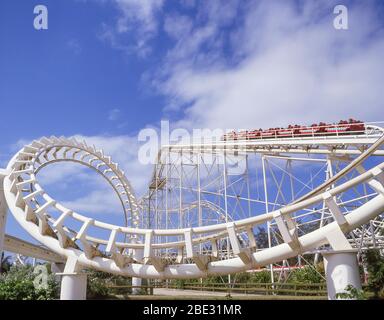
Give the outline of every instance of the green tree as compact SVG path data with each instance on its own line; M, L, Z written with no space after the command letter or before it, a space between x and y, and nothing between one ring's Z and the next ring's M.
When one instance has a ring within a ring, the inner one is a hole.
M364 254L363 259L367 266L368 276L368 289L374 293L374 298L380 298L384 297L384 259L381 255L379 249L371 249Z

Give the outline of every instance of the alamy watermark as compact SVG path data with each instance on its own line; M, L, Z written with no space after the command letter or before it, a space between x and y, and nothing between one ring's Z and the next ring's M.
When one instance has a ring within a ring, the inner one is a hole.
M47 30L48 28L48 11L47 6L39 4L34 7L34 11L33 12L35 15L33 22L33 25L36 30Z
M189 160L192 163L203 162L206 164L226 164L228 170L233 174L242 174L246 168L246 159L245 154L241 152L240 146L237 142L229 139L226 143L226 134L234 130L212 129L207 128L203 129L193 129L191 132L182 128L175 128L171 130L169 121L161 121L160 130L156 130L152 128L147 128L140 131L138 135L138 141L140 145L138 152L138 159L140 163L146 165L159 163L159 161L177 164L187 164ZM160 148L163 151L159 153Z
M349 26L348 17L348 8L344 5L336 5L333 12L336 16L333 21L334 28L338 30L348 30Z
M34 268L33 273L35 275L36 275L33 281L34 286L36 290L47 290L49 286L48 282L49 276L48 270L46 266L44 265L38 265Z
M348 21L348 9L346 5L338 4L333 9L333 14L336 15L333 20L333 25L335 29L340 30L348 30L349 26ZM33 22L33 25L36 30L48 30L48 9L46 5L40 4L35 6L33 12L35 15Z

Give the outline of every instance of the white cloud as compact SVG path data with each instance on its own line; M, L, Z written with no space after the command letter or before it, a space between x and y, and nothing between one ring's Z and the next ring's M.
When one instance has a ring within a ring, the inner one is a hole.
M370 6L357 4L350 8L350 28L347 32L333 29L333 6L329 3L321 3L314 1L305 2L301 11L290 1L260 1L246 6L244 15L236 18L232 15L211 15L208 8L205 18L194 25L189 34L179 38L169 51L157 82L160 92L169 97L171 106L183 110L183 115L178 124L187 128L202 127L241 128L283 126L293 123L310 123L322 121L335 121L351 117L372 121L381 117L384 92L381 87L384 82L384 63L382 59L384 52L383 30L378 27L378 16ZM223 32L221 26L244 17L244 22L237 28Z
M90 213L94 214L103 215L110 213L117 214L122 214L122 209L121 205L118 200L118 197L106 188L99 187L101 188L94 190L90 190L85 196L79 197L73 200L67 201L63 201L63 205L77 212L83 213L86 215Z
M191 18L185 15L173 14L169 14L171 15L166 16L164 23L164 29L167 34L171 37L177 40L181 38L181 39L190 34L191 30L193 26L193 22Z
M221 0L203 1L183 1L179 4L186 10L176 6L167 12L162 11L163 1L114 0L120 9L121 15L117 21L118 31L110 33L115 47L133 53L122 44L136 34L143 43L143 53L151 50L148 40L163 31L170 37L167 49L157 70L148 70L141 79L149 83L168 99L163 111L179 121L174 125L189 128L246 128L283 126L293 123L310 123L322 121L335 121L351 117L369 121L380 119L384 92L381 88L384 78L382 57L384 53L384 36L379 14L375 10L376 1L364 4L356 2L349 4L349 30L336 30L333 26L335 0L325 1L257 1ZM118 32L125 38L115 38ZM173 110L178 112L176 117L172 115Z
M86 167L75 163L57 163L46 167L38 174L38 180L47 193L68 208L80 213L88 216L97 215L109 215L107 214L121 215L122 209L117 196L113 191L109 184L95 172L92 171Z
M68 181L68 179L72 180L77 179L84 173L85 169L83 166L73 163L66 163L64 164L56 164L43 168L39 173L39 180L43 185L52 186L52 185L57 186L61 185L65 186Z
M114 0L117 5L121 11L122 15L117 22L118 32L125 32L131 29L137 25L141 30L137 30L140 32L150 32L148 33L156 32L157 25L157 21L155 17L157 11L160 10L163 5L163 0Z
M152 50L148 43L157 33L159 23L157 17L163 6L163 0L110 0L115 4L119 11L119 16L116 22L116 25L112 27L104 24L103 26L103 30L100 36L101 39L109 41L114 48L130 53L134 52L141 57L145 57ZM129 41L121 41L120 36L128 36Z

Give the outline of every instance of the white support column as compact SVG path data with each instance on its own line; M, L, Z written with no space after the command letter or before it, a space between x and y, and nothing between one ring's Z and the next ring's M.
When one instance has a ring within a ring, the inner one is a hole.
M247 153L245 157L246 165L246 169L245 173L246 177L247 193L248 201L248 217L251 217L252 213L251 204L251 194L250 185L249 172L249 168L248 155Z
M269 213L268 193L267 185L266 166L266 158L263 154L261 157L262 163L263 179L263 183L265 200L265 209L266 213ZM268 247L271 248L272 247L271 230L270 222L268 219L267 224L268 243ZM274 279L273 264L270 264L270 270L271 282L274 283Z
M3 181L6 174L6 170L0 169L0 259L1 259L3 251L5 235L6 221L8 207L7 207L3 186Z
M180 161L179 180L179 228L183 228L185 227L183 211L182 203L183 203L182 191L183 177L183 155L181 150L180 149L179 156Z
M133 287L137 287L137 288L132 288L132 294L135 295L139 295L141 290L142 289L138 288L139 287L141 287L142 283L142 279L141 278L133 277L132 278L132 285Z
M142 260L140 259L144 259L144 250L142 249L134 249L134 254L136 258L137 259ZM132 277L131 282L132 282L132 286L138 287L142 285L142 279L140 278ZM135 295L139 295L141 290L140 288L132 288L132 294Z
M63 273L57 275L62 275L61 286L60 300L86 300L87 282L87 274L81 272L81 265L79 265L77 259L73 258L68 258Z
M228 223L228 207L227 188L228 183L227 180L227 164L226 162L227 156L226 152L224 152L223 159L223 171L224 197L225 217L225 222ZM229 255L230 253L229 237L226 238L227 259L230 259ZM228 282L230 285L231 281L231 274L228 274Z
M361 282L359 273L359 269L357 259L357 250L341 250L335 251L323 252L325 272L326 274L328 297L329 300L337 300L336 295L339 293L344 293L347 286L350 285L357 289L361 289Z
M201 187L200 172L200 168L201 154L199 153L197 153L197 183L198 209L198 226L200 227L203 225L202 220L202 216L201 197ZM202 244L200 244L199 247L199 253L202 254Z

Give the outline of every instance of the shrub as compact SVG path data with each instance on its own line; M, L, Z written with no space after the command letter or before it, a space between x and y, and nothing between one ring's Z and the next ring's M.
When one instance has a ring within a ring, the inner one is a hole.
M237 283L250 283L251 273L247 272L242 272L244 273L239 273L234 275L234 281Z
M313 268L309 266L302 267L304 268L293 270L290 275L289 280L288 282L292 283L309 284L315 284L324 282L324 279L319 272Z
M26 265L28 266L12 266L8 272L1 275L0 278L0 300L50 300L58 297L58 284L52 274L48 274L47 285L45 288L35 288L34 281L36 278L36 274L34 274L34 267Z
M104 299L117 294L123 294L130 293L124 288L111 288L110 286L114 285L121 286L127 285L131 285L131 279L126 277L118 276L103 272L94 270L88 270L87 287L87 299Z
M262 270L264 271L255 272L251 274L250 279L249 278L250 283L271 283L271 275L270 271L266 270Z
M354 286L350 285L348 285L345 289L346 292L341 293L337 293L335 297L337 298L335 299L350 299L361 300L365 300L367 299L366 295L363 290L355 288Z

